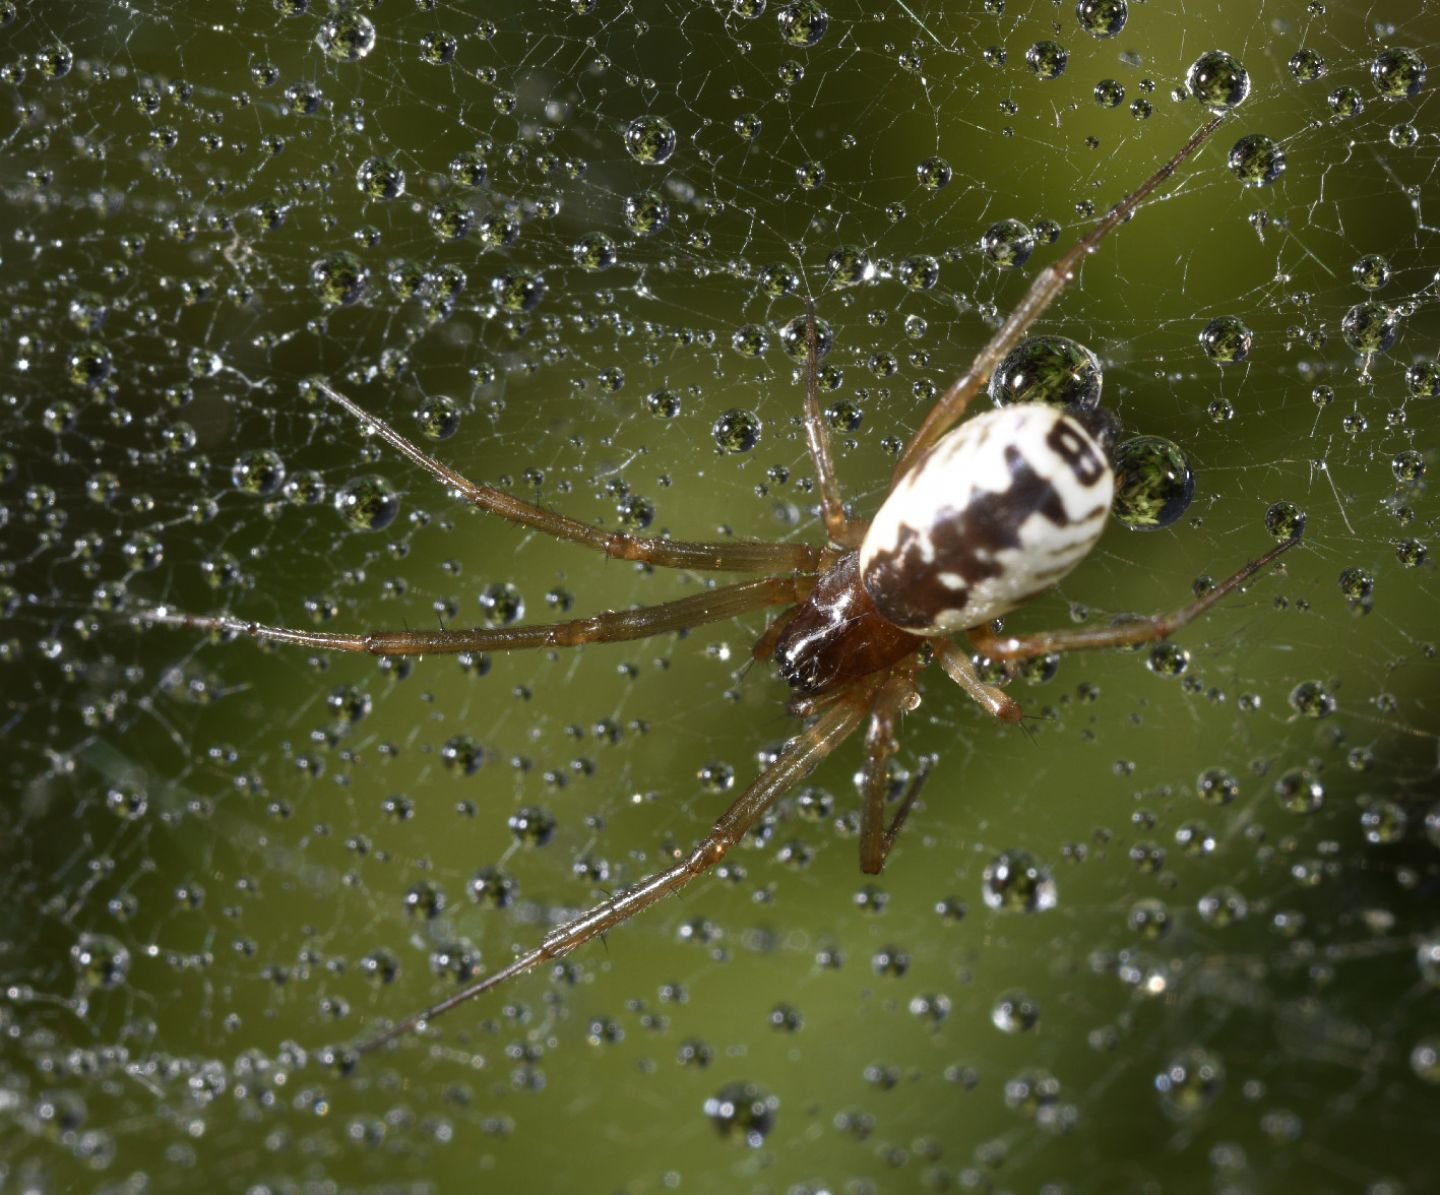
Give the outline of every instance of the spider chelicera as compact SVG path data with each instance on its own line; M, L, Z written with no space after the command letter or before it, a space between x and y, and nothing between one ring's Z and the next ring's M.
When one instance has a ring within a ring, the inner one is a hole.
M460 476L328 384L318 384L324 395L470 504L514 522L617 558L669 568L765 574L667 603L545 625L424 631L318 632L265 625L228 616L196 616L159 607L147 615L154 622L322 649L386 656L548 648L639 639L774 607L784 608L753 646L755 661L773 660L792 691L789 710L807 723L687 854L552 930L529 952L358 1046L362 1054L405 1035L469 999L607 932L714 867L774 803L866 722L860 850L862 871L880 872L918 792L926 767L917 768L887 822L888 758L896 751L896 721L920 704L916 674L929 657L981 707L1004 722L1020 719L1020 705L982 677L971 654L1002 664L1056 652L1140 644L1169 637L1260 572L1298 540L1281 542L1177 612L1105 626L1012 635L993 631L992 621L1050 586L1077 564L1097 542L1112 504L1114 479L1105 450L1084 419L1055 406L1024 402L997 408L955 426L998 364L1061 291L1086 256L1220 126L1216 116L1052 265L1045 268L966 372L938 400L900 455L884 502L871 522L851 518L843 508L818 395L817 338L813 310L806 314L808 357L803 422L829 543L821 546L773 542L698 542L633 536L590 526Z

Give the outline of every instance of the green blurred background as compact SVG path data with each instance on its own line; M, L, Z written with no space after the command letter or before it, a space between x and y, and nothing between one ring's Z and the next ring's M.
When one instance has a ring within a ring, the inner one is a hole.
M1117 37L1092 37L1068 3L838 5L813 5L362 3L0 3L3 403L0 644L6 712L0 932L0 1177L14 1190L589 1189L604 1191L1424 1191L1434 1186L1433 1126L1440 1111L1440 955L1433 500L1437 138L1433 85L1386 99L1371 65L1394 46L1440 61L1440 21L1429 4L1135 4ZM548 973L526 977L341 1076L325 1054L451 991L456 966L496 967L602 891L639 877L700 834L794 728L775 677L743 665L762 619L581 652L381 663L142 628L133 613L153 603L333 630L478 622L487 586L513 585L531 622L695 593L704 577L634 569L466 511L304 387L318 373L417 438L417 411L451 399L460 427L433 450L459 470L607 526L645 517L679 537L817 538L796 371L778 336L810 295L832 331L839 473L859 514L881 501L891 454L1042 266L1185 139L1204 113L1176 90L1198 54L1220 47L1244 62L1253 92L1217 138L1098 252L1039 328L1084 342L1105 362L1104 400L1127 428L1180 444L1197 475L1190 513L1158 534L1112 528L1087 564L1010 624L1036 628L1172 608L1265 548L1274 503L1304 511L1306 544L1182 638L1184 675L1158 676L1143 653L1076 657L1014 689L1030 716L1020 728L995 726L931 669L898 759L939 756L922 802L878 882L857 871L855 745L840 750L725 869ZM985 906L984 868L1018 850L1049 871L1057 905L1032 914ZM986 227L1006 217L1061 229L1019 272L999 273L975 248ZM395 490L400 514L379 531L350 527L331 501L349 481L377 475ZM1244 188L1225 162L1231 144L1255 132L1280 142L1287 167L1272 186ZM1399 332L1366 366L1343 330L1349 311L1382 302ZM1221 367L1200 350L1199 331L1226 315L1255 333L1248 360ZM623 134L642 115L675 130L667 162L637 162ZM761 438L748 452L719 453L712 426L729 410L754 416ZM355 302L328 303L316 266L367 275ZM669 206L666 226L643 236L624 214L647 191ZM471 880L486 867L512 886L506 908L470 899ZM1048 41L1069 53L1063 74L1039 79L1026 51ZM865 278L836 286L826 262L842 250L868 255ZM753 1114L718 1122L705 1105L740 1086ZM1353 269L1368 254L1387 259L1389 283L1370 295ZM1323 58L1323 77L1301 83L1289 61L1302 48ZM516 814L555 824L544 846L518 839ZM934 156L949 164L949 185L928 190L916 170ZM386 200L360 185L400 171L404 192ZM758 357L733 347L750 324L769 336ZM1124 86L1118 106L1096 103L1103 79ZM584 269L601 236L615 264ZM1334 702L1291 700L1310 681Z

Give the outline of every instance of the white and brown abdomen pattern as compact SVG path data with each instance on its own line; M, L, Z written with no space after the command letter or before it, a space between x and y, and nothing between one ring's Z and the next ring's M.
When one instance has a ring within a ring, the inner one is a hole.
M1113 497L1114 477L1102 448L1086 428L1059 408L1042 404L1018 404L977 415L950 431L895 487L873 520L860 550L861 581L881 615L915 634L937 634L974 628L1008 611L1065 576L1089 552L1102 534Z

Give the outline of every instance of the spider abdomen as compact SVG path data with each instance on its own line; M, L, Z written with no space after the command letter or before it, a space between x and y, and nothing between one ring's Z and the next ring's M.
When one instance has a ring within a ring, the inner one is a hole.
M940 440L894 488L872 522L859 553L860 581L883 617L914 634L936 634L970 629L1006 612L1064 577L1090 551L1102 533L1113 496L1113 474L1102 447L1081 423L1057 407L1031 403L1000 408L966 420Z

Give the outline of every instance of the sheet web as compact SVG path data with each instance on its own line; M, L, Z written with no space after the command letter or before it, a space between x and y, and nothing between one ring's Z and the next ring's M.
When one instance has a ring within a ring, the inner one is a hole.
M1426 5L1135 6L1117 37L1092 37L1069 5L371 4L0 4L3 123L3 650L5 719L2 1173L20 1188L295 1189L326 1184L734 1190L1315 1188L1422 1189L1437 1093L1435 589L1429 478L1437 415L1434 88L1394 99L1397 48L1435 64L1440 23ZM841 748L723 869L634 924L340 1075L326 1056L531 946L549 925L688 846L794 729L777 679L744 663L762 619L585 651L375 662L142 625L153 605L334 630L478 623L490 608L534 622L698 593L706 577L614 563L466 510L316 394L320 375L460 470L590 522L687 536L819 540L792 324L810 297L827 330L826 395L845 495L862 515L881 501L895 451L1034 276L1203 122L1203 109L1177 90L1197 56L1221 47L1249 69L1252 93L1210 144L1103 246L1035 331L1081 341L1104 362L1103 401L1133 434L1172 440L1195 469L1197 498L1184 519L1154 535L1113 527L1085 566L1011 625L1038 628L1180 606L1200 576L1223 577L1303 516L1305 546L1179 639L1186 656L1076 656L1014 685L1030 718L997 727L930 671L898 765L938 756L923 801L882 878L856 868L856 747ZM1044 873L1042 909L990 908L986 869L1023 851ZM1254 133L1274 139L1285 165L1270 185L1245 187L1226 154ZM1001 271L977 247L1006 218L1040 233L1028 263ZM1229 316L1254 335L1245 359L1221 365L1199 334Z

